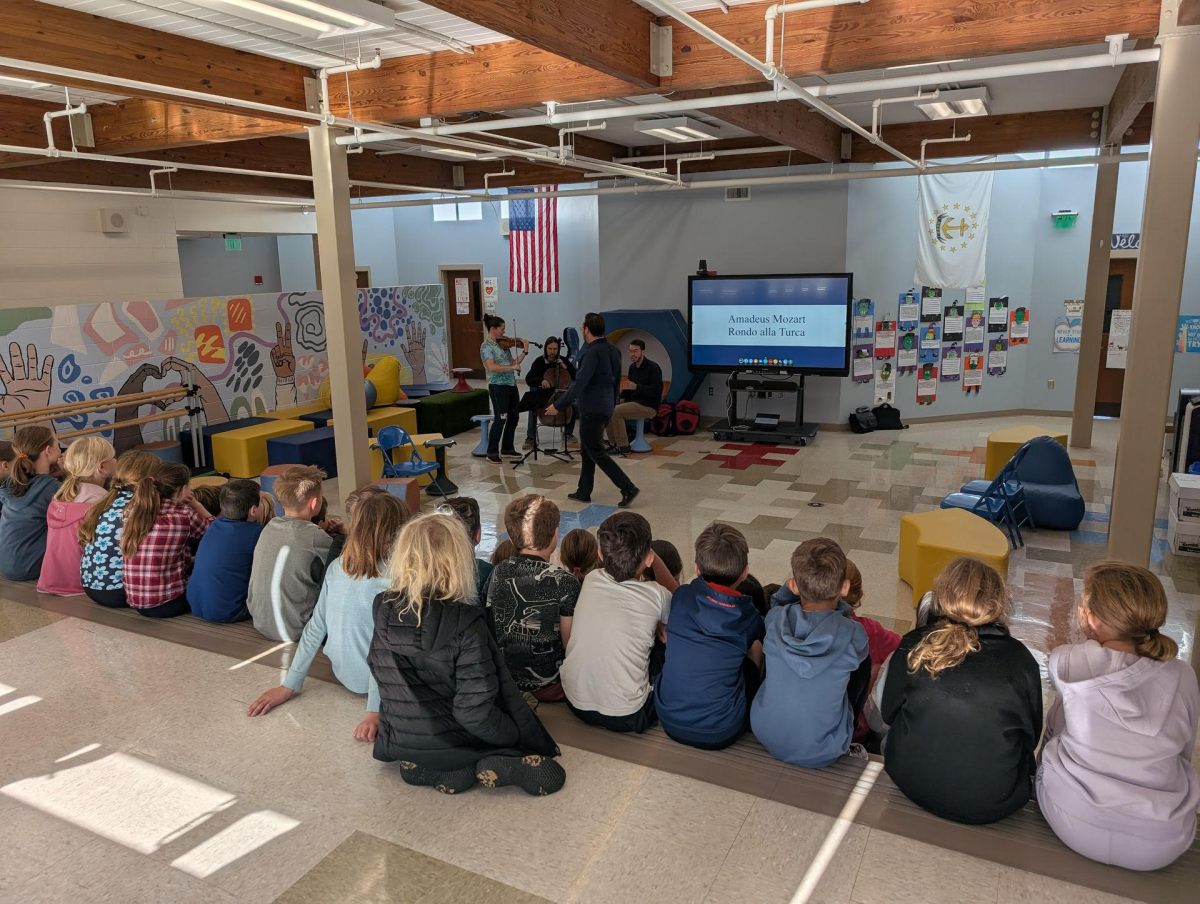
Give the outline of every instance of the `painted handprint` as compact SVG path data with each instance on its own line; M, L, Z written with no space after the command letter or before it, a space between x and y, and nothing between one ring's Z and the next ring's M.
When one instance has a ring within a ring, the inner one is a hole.
M287 379L295 377L296 361L293 353L291 327L290 321L285 327L277 320L276 327L276 342L270 351L271 361L278 379Z
M4 395L0 396L0 413L12 414L20 411L47 407L52 389L54 359L53 355L47 355L42 362L40 377L38 371L38 355L34 344L29 344L26 350L27 360L22 360L20 346L14 342L9 347L11 368L0 353L0 381L4 388Z
M401 343L401 348L412 372L414 383L418 384L427 383L425 367L427 333L424 324L418 321L409 323L404 330L407 343Z

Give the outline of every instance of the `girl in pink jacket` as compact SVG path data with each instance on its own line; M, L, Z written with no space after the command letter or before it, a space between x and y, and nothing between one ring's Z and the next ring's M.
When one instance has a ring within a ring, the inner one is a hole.
M115 450L109 442L98 436L87 436L78 439L70 445L61 460L66 477L47 509L48 533L46 551L37 588L39 592L65 596L83 594L80 577L81 548L78 537L79 528L90 507L105 496L105 486L116 467Z
M1101 562L1085 574L1079 617L1087 642L1057 647L1049 657L1049 675L1060 696L1049 711L1037 779L1037 797L1044 816L1062 841L1082 855L1101 862L1136 870L1155 870L1169 865L1190 847L1196 834L1200 781L1191 763L1200 701L1196 675L1189 665L1178 660L1176 642L1159 632L1167 614L1167 599L1158 578L1146 569L1117 562Z

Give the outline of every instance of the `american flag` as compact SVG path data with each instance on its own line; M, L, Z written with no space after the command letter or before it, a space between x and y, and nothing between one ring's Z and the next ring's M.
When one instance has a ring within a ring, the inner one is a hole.
M557 186L536 188L509 188L510 250L510 291L520 293L559 292L558 236L557 231L557 198L536 198L537 194L556 190Z

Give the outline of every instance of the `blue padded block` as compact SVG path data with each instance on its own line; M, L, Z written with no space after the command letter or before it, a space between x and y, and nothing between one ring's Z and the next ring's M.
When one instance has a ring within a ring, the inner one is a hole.
M312 422L315 428L323 428L327 426L328 421L334 418L331 408L315 413L301 415L296 419Z
M206 425L202 427L202 437L204 454L207 467L213 467L212 435L259 424L264 423L269 419L258 417L249 417L236 420L231 420L217 425ZM194 461L190 432L190 426L185 426L180 434L181 449L184 463L193 468L198 464Z
M334 427L320 427L309 431L268 439L266 444L269 465L289 464L313 465L322 469L330 479L337 476L334 431Z
M1085 512L1085 503L1075 484L1042 484L1034 482L1023 482L1027 508L1038 528L1075 531L1083 520Z

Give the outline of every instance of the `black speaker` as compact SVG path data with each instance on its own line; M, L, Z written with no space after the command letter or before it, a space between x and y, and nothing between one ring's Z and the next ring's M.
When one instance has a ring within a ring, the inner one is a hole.
M702 276L706 276L708 272L707 263L706 259L700 259L697 271L697 275Z

